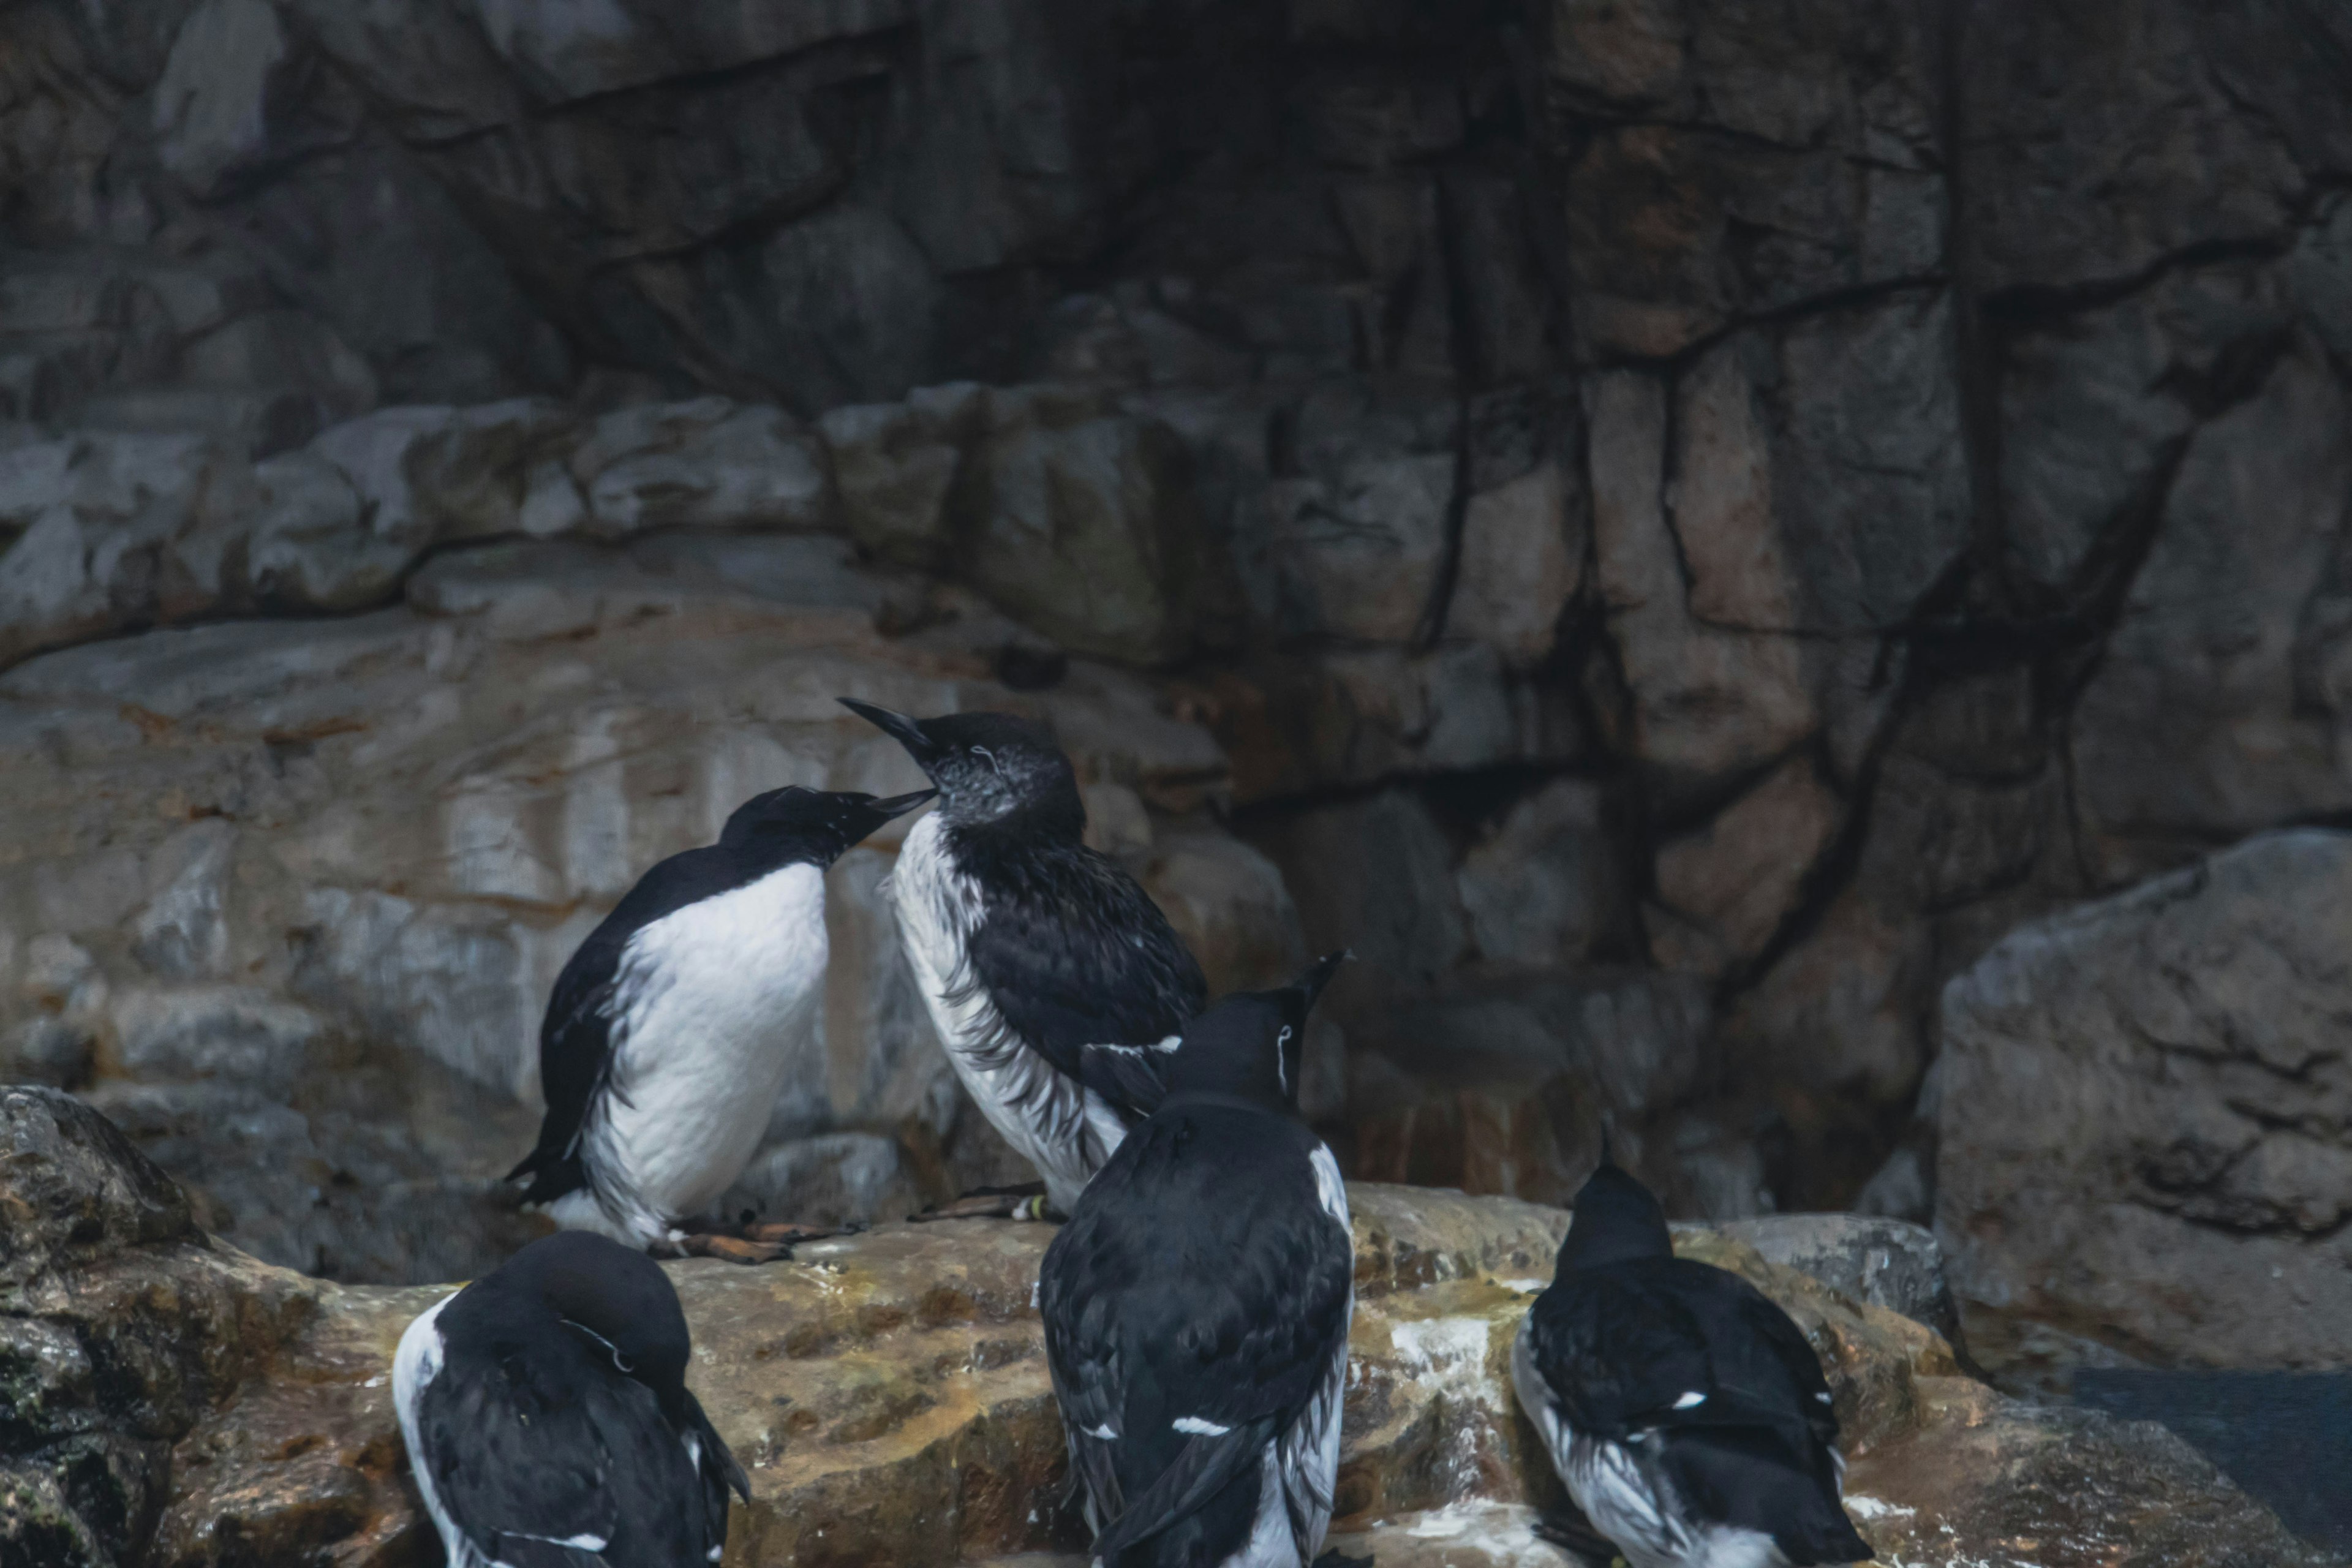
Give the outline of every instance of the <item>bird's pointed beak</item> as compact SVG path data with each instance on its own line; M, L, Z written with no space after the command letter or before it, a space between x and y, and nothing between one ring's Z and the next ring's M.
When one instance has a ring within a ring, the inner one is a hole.
M1352 960L1354 956L1351 950L1343 949L1328 954L1318 960L1292 984L1293 988L1305 994L1305 1010L1311 1010L1324 989L1343 963Z
M850 698L837 698L840 704L898 740L912 758L928 772L930 763L939 755L939 748L924 733L919 721L908 716Z
M939 792L935 789L928 789L896 796L876 799L871 803L870 809L885 821L890 820L912 811L934 799Z

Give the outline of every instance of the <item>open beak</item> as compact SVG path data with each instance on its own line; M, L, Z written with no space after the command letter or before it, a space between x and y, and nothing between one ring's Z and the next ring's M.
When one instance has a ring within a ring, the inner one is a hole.
M837 698L840 704L898 740L912 758L928 772L929 763L939 753L939 749L923 732L918 721L905 715L853 699Z
M935 789L927 789L897 796L875 799L868 808L885 821L902 816L918 808L935 798L939 792Z
M1353 960L1352 951L1344 949L1328 954L1318 960L1293 983L1291 988L1305 993L1305 1010L1311 1010L1322 991L1343 963Z

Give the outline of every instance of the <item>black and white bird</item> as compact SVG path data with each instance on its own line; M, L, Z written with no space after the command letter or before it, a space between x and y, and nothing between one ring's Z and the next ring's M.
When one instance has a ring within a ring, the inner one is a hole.
M1559 1255L1555 1280L1533 1303L1513 1348L1514 1385L1575 1503L1607 1543L1591 1540L1570 1521L1555 1523L1550 1538L1607 1562L1611 1545L1636 1568L1772 1568L1859 1562L1874 1555L1844 1514L1832 1398L1813 1350L1787 1314L1737 1274L1675 1256L1662 1208L1653 1193L1604 1155L1574 1202L1571 1227Z
M889 820L925 803L932 791L879 800L868 795L815 793L794 785L755 796L732 813L717 845L687 851L656 864L573 953L558 978L541 1031L541 1074L547 1107L536 1147L508 1176L532 1178L523 1201L546 1205L560 1226L593 1230L640 1248L707 1250L751 1262L779 1255L777 1248L684 1229L739 1176L757 1147L787 1073L807 1058L828 960L824 873L840 855Z
M1231 995L1191 1022L1171 1060L1160 1110L1132 1132L1080 1197L1041 1264L1039 1299L1052 1381L1101 1568L1302 1568L1318 1553L1332 1509L1352 1303L1353 1256L1345 1189L1334 1156L1297 1117L1297 1098L1307 1012L1343 954L1332 954L1285 990Z
M749 1501L748 1479L683 1382L691 1345L677 1296L659 1266L643 1254L591 1233L560 1232L530 1244L501 1267L420 1314L402 1335L394 1368L394 1405L421 1499L443 1542L450 1568L703 1568L720 1560L727 1532L730 1488Z
M971 712L920 721L845 698L843 704L896 738L938 787L940 807L913 827L901 848L891 884L903 945L938 1033L961 1079L991 1122L1040 1173L1052 1210L1066 1215L1087 1181L1158 1100L1161 1061L1207 996L1201 969L1150 897L1116 862L1084 845L1085 810L1070 761L1041 729L1012 715Z

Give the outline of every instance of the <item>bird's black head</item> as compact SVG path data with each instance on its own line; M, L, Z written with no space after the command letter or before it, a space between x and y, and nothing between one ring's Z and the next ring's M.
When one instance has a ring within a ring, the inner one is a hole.
M942 816L953 826L973 826L1019 816L1025 825L1077 837L1084 829L1085 813L1072 764L1048 733L1037 725L1011 714L986 712L950 714L920 721L845 697L841 703L897 739L939 788Z
M1307 1016L1334 972L1349 954L1342 952L1325 955L1288 985L1275 990L1230 994L1193 1018L1186 1026L1168 1068L1167 1085L1170 1099L1185 1094L1212 1094L1245 1100L1290 1115L1297 1114Z
M682 1409L690 1342L687 1323L675 1290L660 1267L641 1252L591 1232L563 1231L530 1243L480 1284L511 1292L555 1315L560 1331L576 1335L592 1354L647 1386L673 1415Z
M1617 1166L1605 1149L1601 1163L1573 1200L1573 1219L1556 1264L1559 1272L1647 1258L1671 1258L1672 1243L1662 1206L1654 1194L1635 1177Z
M892 818L917 808L934 796L934 790L881 798L860 793L821 793L793 785L758 795L737 808L728 820L720 838L720 847L747 854L776 866L808 863L824 868Z

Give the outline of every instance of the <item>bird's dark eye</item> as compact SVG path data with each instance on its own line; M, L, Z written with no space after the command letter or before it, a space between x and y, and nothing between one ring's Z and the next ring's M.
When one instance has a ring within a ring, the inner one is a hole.
M635 1370L635 1363L615 1348L613 1352L614 1364L625 1374L632 1374Z

